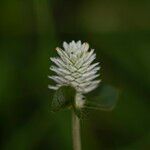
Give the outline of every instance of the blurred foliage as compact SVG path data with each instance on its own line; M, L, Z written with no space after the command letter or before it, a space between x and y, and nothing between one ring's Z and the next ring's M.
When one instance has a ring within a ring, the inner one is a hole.
M150 84L150 0L116 0L112 1L108 0L79 0L41 0L35 0L31 1L27 0L1 0L0 5L0 103L0 150L59 150L63 149L68 150L72 149L71 138L71 112L67 110L54 113L50 113L50 106L53 92L47 89L49 82L47 75L50 74L49 67L51 63L48 58L55 54L54 48L61 45L63 41L80 40L89 42L93 49L95 48L97 55L97 60L101 62L101 74L102 82L112 86L120 91L118 103L114 110L109 112L91 110L86 119L82 120L82 132L83 150L90 150L149 150L150 148L150 118L149 120L150 112L150 93L149 95Z

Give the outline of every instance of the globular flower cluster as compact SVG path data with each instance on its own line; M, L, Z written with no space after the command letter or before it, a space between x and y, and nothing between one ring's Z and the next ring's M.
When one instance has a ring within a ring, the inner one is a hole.
M55 64L50 67L50 71L51 70L57 74L49 77L51 79L55 81L57 85L51 85L47 86L51 89L56 90L60 87L63 86L70 86L74 88L75 88L77 94L76 95L76 103L77 107L82 107L83 104L84 106L84 101L81 99L85 99L84 98L83 94L85 94L93 90L99 86L97 85L101 82L100 81L95 79L101 74L96 73L100 70L99 63L92 63L95 59L96 58L96 54L94 53L94 49L89 50L89 44L87 43L83 43L82 45L81 40L77 42L73 41L69 43L63 42L63 48L65 49L57 48L56 47L57 54L58 52L59 57L54 57L49 59Z

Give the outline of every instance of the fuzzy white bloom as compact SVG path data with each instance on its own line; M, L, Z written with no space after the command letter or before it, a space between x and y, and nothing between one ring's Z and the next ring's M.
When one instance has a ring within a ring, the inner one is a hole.
M68 44L69 43L64 42L63 45L64 50L60 48L56 48L57 54L58 52L59 57L51 58L50 58L53 63L56 63L50 67L50 71L51 70L57 74L53 76L48 76L48 77L56 82L56 85L52 86L52 85L47 86L51 89L56 90L60 87L63 86L70 86L74 87L76 91L75 102L77 107L81 107L85 104L84 103L85 100L82 101L83 95L81 95L91 91L98 87L98 85L100 82L100 80L94 80L101 74L97 74L98 70L100 70L99 63L100 62L92 64L96 57L96 54L94 53L94 49L89 50L89 44L87 43L83 43L82 45L81 40L77 42L73 41Z

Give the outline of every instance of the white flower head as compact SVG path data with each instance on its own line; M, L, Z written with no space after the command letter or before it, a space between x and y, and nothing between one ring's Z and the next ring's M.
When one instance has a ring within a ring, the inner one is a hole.
M96 54L94 53L94 49L89 50L89 44L87 43L83 43L82 45L81 40L77 42L73 41L69 43L63 42L63 48L65 49L57 48L56 47L57 54L58 52L59 57L54 57L49 59L55 64L50 67L50 71L51 70L57 74L53 76L48 77L56 82L56 85L52 86L52 85L47 86L51 89L56 90L60 87L63 86L70 86L76 89L75 103L78 108L80 108L84 105L85 99L83 101L83 94L85 94L93 90L99 86L97 85L101 82L100 81L95 79L101 74L96 73L100 70L99 63L92 63L95 59L96 58Z

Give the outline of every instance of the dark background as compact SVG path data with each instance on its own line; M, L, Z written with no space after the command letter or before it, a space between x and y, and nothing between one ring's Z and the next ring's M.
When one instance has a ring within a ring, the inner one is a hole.
M144 0L87 0L1 0L0 3L0 150L72 150L71 135L71 112L66 110L51 114L50 107L53 93L46 88L49 83L48 77L50 63L49 58L56 52L54 47L61 46L63 41L80 40L88 42L92 48L96 48L97 60L101 61L101 77L104 84L108 84L120 90L119 99L116 108L110 112L97 111L93 110L82 122L82 140L83 150L149 150L150 148L150 67L150 0Z

